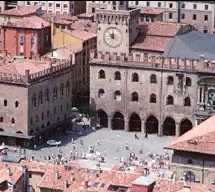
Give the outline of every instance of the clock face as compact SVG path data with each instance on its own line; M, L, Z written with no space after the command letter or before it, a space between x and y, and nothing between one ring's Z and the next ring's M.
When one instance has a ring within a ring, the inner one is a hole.
M120 46L120 45L122 42L122 34L120 30L116 28L112 27L111 27L107 29L106 29L104 33L104 40L107 45L114 48Z

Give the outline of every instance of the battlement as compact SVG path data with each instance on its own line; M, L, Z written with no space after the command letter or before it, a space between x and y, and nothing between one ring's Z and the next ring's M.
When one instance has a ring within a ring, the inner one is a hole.
M43 78L47 78L54 74L63 72L64 71L71 68L71 62L68 60L61 60L45 58L35 59L27 60L29 59L19 59L9 58L6 63L4 59L3 63L0 66L0 82L5 83L18 84L27 85L39 80ZM8 71L12 71L10 73L6 72Z
M215 60L208 61L203 57L197 60L195 59L189 59L183 58L185 59L157 56L147 56L143 54L145 53L135 53L125 54L123 53L121 54L105 52L106 53L92 51L90 55L91 61L91 63L106 64L113 64L118 65L116 64L123 66L123 65L128 66L141 67L163 69L168 69L181 70L197 72L206 72L215 73Z

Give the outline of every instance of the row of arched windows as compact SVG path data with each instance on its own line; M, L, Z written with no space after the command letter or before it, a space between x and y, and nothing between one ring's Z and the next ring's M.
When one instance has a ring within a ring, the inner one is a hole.
M52 93L48 87L44 92L42 91L41 90L38 94L38 100L37 102L37 97L35 93L33 94L32 99L32 105L35 107L40 104L43 104L44 101L50 101L51 94L53 99L53 100L57 99L59 95L64 96L65 92L65 87L66 89L66 96L69 96L70 92L70 83L71 82L67 81L66 86L62 82L59 88L59 90L57 86L55 86L52 91Z
M3 123L4 121L4 117L1 116L0 119L0 123ZM11 124L15 124L15 118L11 118Z
M140 101L139 100L139 96L137 92L133 92L131 95L131 101L136 102ZM168 95L166 101L166 105L174 105L174 99L172 95ZM114 99L118 101L121 101L121 92L118 90L114 92ZM155 103L157 102L157 98L156 94L152 93L150 96L149 102L151 103ZM184 100L184 106L191 106L191 102L190 97L186 97ZM105 92L104 89L99 89L98 93L98 97L100 98L104 96Z
M139 75L136 73L132 73L132 76L131 81L134 82L139 82ZM174 77L172 76L168 76L167 79L167 84L169 85L173 85L174 83ZM106 77L105 72L104 70L100 70L98 76L99 79L105 79ZM114 80L121 80L121 73L118 71L117 70L114 74ZM153 73L150 77L150 82L153 83L157 83L157 76L154 74ZM192 84L191 79L190 77L186 77L186 83L185 81L186 86L191 86Z

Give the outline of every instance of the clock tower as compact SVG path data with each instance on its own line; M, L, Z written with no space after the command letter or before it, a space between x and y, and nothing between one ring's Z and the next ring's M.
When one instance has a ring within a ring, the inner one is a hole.
M133 43L136 38L138 34L138 23L140 10L139 9L129 10L117 10L99 9L96 11L97 33L97 49L98 51L114 53L115 52L120 53L124 53L128 54L130 45Z

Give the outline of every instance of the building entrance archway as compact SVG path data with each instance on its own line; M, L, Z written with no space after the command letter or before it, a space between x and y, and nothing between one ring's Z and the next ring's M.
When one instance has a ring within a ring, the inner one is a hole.
M190 120L186 119L185 119L181 121L180 126L180 135L182 135L188 131L192 129L193 126Z
M163 135L172 136L174 136L176 133L176 127L175 120L173 118L169 117L167 117L164 122L163 125Z
M134 113L130 116L129 123L129 131L140 132L141 130L141 120L138 114Z
M115 130L124 130L124 123L125 125L124 120L124 116L119 112L115 112L114 116L113 114L112 123L112 129Z
M145 124L146 132L149 134L153 134L158 133L158 127L159 123L157 118L152 115L148 117Z
M101 127L106 128L108 127L108 117L106 112L102 110L98 110L97 113L98 120Z

